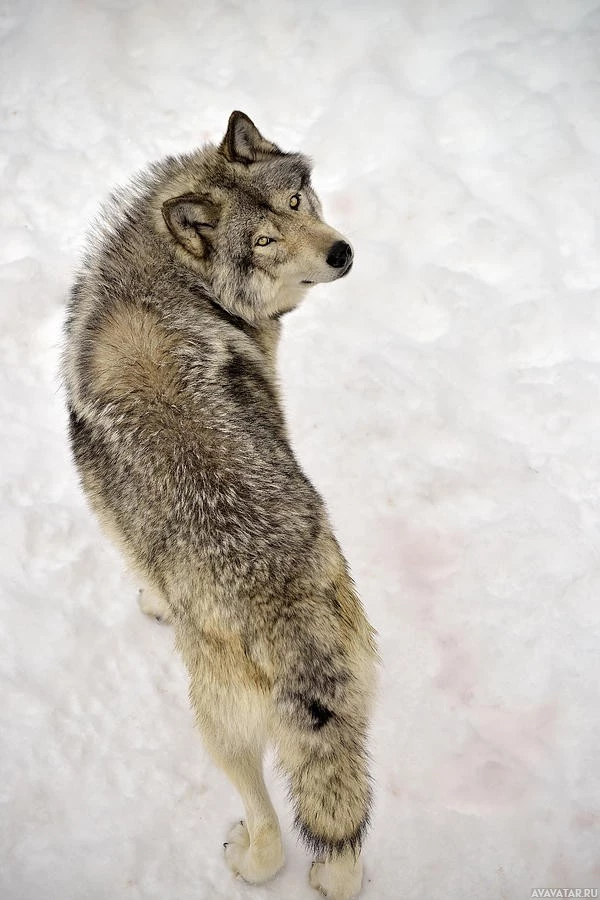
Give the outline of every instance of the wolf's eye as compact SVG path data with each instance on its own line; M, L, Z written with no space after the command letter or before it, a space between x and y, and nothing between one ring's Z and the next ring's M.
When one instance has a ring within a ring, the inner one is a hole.
M266 236L261 236L256 240L255 245L258 246L266 246L271 243L275 240Z
M298 209L300 205L300 195L297 193L290 198L289 204L292 209Z

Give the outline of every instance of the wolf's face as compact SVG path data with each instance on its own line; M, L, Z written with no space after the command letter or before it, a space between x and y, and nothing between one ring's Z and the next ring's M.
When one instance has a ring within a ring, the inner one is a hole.
M352 267L353 251L344 237L323 221L320 203L310 183L310 163L302 154L287 154L263 137L244 113L233 112L227 132L210 165L197 166L191 156L189 174L182 170L176 184L189 186L190 190L162 201L162 215L181 259L204 275L220 304L229 311L252 323L278 315L296 306L308 285L332 281L345 275Z

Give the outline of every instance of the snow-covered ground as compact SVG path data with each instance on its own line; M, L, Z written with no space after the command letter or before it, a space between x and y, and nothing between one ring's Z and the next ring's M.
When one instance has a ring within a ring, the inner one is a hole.
M377 801L366 856L365 900L526 900L534 888L600 888L600 244L600 9L596 0L361 0L279 0L275 3L105 0L5 0L0 5L0 361L1 403L0 894L3 900L309 900L308 858L291 832L283 785L270 778L287 833L288 866L272 884L255 889L234 881L221 859L225 829L241 812L237 794L206 759L188 707L186 681L169 632L138 613L132 580L86 509L69 457L56 369L64 304L87 226L107 192L146 161L221 136L232 108L246 110L270 139L311 154L328 219L352 239L357 266L348 280L314 289L303 308L286 319L280 369L295 446L305 468L324 495L379 639L385 664L372 744Z

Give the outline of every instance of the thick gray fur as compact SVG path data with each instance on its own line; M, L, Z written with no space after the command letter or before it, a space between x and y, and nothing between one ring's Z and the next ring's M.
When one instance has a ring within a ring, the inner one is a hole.
M320 204L310 182L310 163L304 155L283 153L241 113L233 113L223 143L153 165L107 205L75 283L68 311L63 369L68 398L73 453L89 503L150 591L144 610L171 621L190 677L190 697L206 747L239 789L246 809L246 822L233 828L225 851L228 867L251 882L264 881L284 864L279 827L262 778L262 755L267 742L275 743L281 768L286 773L300 833L317 858L310 875L313 887L339 900L357 895L361 877L360 848L369 816L370 794L366 742L374 685L375 643L319 495L300 469L289 442L275 372L281 315L296 306L311 283L334 280L351 268L351 250L340 234L323 222Z

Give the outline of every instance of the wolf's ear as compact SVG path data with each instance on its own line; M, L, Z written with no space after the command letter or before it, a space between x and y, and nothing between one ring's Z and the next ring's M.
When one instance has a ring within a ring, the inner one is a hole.
M234 162L250 163L266 159L271 155L281 153L280 149L273 143L265 139L248 116L239 111L233 111L230 117L226 134L219 148L220 152L224 154L229 161Z
M170 232L176 240L195 256L202 257L206 256L211 242L211 236L218 222L219 216L219 208L206 196L193 193L189 193L165 201L162 206L162 214L165 222Z

